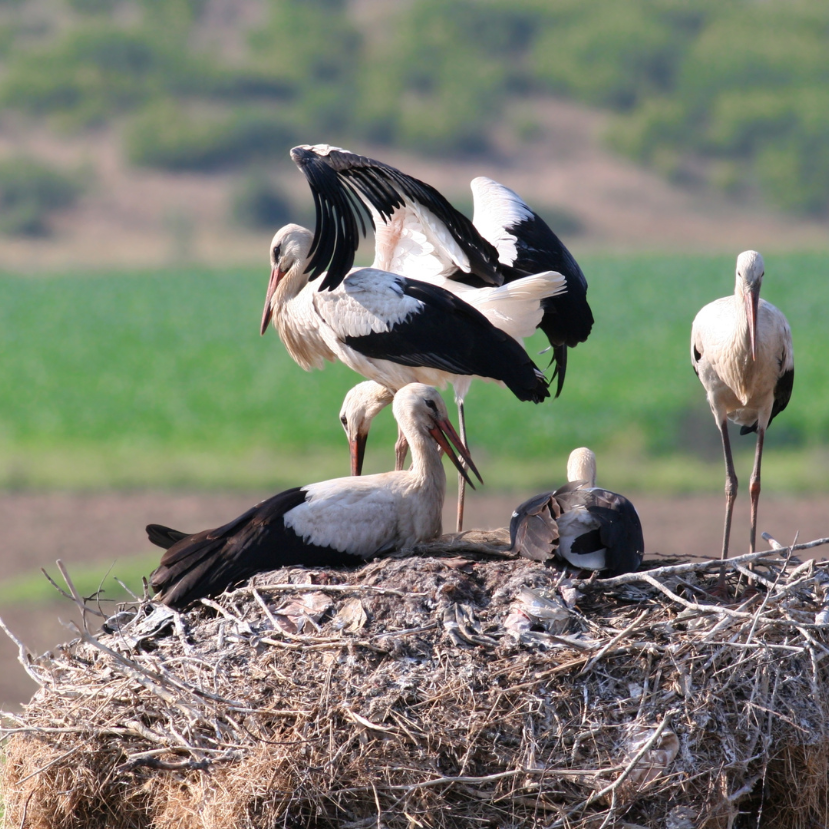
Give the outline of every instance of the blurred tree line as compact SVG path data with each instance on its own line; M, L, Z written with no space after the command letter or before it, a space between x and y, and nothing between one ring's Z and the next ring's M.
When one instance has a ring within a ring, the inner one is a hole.
M417 0L393 5L377 0L359 15L347 0L263 0L264 20L243 35L243 52L232 57L199 42L198 34L209 11L209 0L42 0L56 9L33 24L28 1L2 0L0 7L0 106L46 121L57 131L80 131L108 125L118 130L131 163L175 170L209 170L249 166L285 154L287 146L302 142L372 142L445 155L487 152L491 127L502 117L508 100L542 94L564 96L615 111L606 139L617 150L677 180L700 180L734 192L759 190L770 203L790 211L825 214L829 204L829 5L823 0L493 0ZM0 203L5 186L0 169Z

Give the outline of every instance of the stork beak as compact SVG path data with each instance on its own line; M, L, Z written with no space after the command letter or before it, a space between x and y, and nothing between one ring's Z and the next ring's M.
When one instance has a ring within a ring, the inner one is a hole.
M760 288L759 284L755 284L745 296L746 310L749 328L749 332L752 361L756 360L757 315L759 302L759 294Z
M362 470L366 445L368 435L367 434L358 434L354 440L349 439L349 443L351 462L351 476L360 476Z
M275 265L271 272L260 328L260 335L264 335L271 320L272 316L272 312L271 301L274 293L284 273Z
M474 485L462 463L453 450L453 444L460 456L483 484L483 480L471 458L468 450L448 419L438 421L429 432L451 460L468 484L474 489Z

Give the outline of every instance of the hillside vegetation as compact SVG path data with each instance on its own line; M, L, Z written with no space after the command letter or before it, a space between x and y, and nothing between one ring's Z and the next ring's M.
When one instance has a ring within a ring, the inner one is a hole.
M593 0L413 0L407 4L351 3L339 0L262 0L255 25L241 17L220 37L205 0L43 0L38 4L5 3L2 11L0 105L65 133L115 125L131 163L173 170L212 170L251 165L284 153L285 147L314 135L340 142L366 141L444 155L487 152L492 129L509 100L542 93L573 98L616 111L606 139L614 148L676 180L706 181L734 193L759 191L772 204L791 211L824 214L829 204L829 6L819 0L696 0ZM514 126L517 140L531 137L536 126L530 113Z
M0 351L17 355L0 374L0 484L21 487L56 485L266 486L317 479L347 472L347 447L337 415L344 392L361 378L339 364L306 374L293 363L272 329L261 339L258 327L265 285L261 271L192 270L0 279ZM466 406L472 449L490 486L514 484L514 474L543 478L574 446L586 444L627 463L638 486L658 485L636 477L634 468L646 458L694 457L695 462L675 462L671 487L698 487L696 461L708 458L721 482L719 437L689 360L688 345L691 320L702 304L732 291L733 258L658 257L584 259L596 324L590 339L571 352L563 396L537 406L516 401L507 391L485 383L474 384ZM829 256L769 256L763 294L786 312L793 328L797 370L792 403L769 430L767 462L790 451L814 464L825 487L824 457L829 433L829 371L823 357L829 284L825 278ZM370 443L381 470L389 467L395 429L389 412L378 418ZM528 342L528 352L536 355L546 344L541 334ZM734 438L736 448L753 452L754 438ZM814 484L799 466L794 487ZM539 355L536 362L545 368L549 356Z

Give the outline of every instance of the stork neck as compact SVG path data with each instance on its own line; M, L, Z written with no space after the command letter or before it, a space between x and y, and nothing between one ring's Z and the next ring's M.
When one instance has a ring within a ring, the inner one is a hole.
M307 261L297 261L292 266L284 275L280 281L274 293L273 302L275 310L278 310L281 305L297 296L308 283L308 276L304 271Z
M411 468L409 473L415 481L422 485L433 484L445 491L446 479L439 448L430 435L418 429L407 429L405 423L401 428L408 441L412 458Z

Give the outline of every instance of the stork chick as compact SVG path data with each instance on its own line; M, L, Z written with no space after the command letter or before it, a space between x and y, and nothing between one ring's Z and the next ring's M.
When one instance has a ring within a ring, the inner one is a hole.
M532 497L516 508L510 521L511 552L539 561L546 561L556 556L576 567L594 570L606 570L613 575L635 571L640 565L644 551L644 541L640 519L633 505L623 496L596 486L596 462L594 453L586 447L572 450L567 465L568 483L556 490Z

